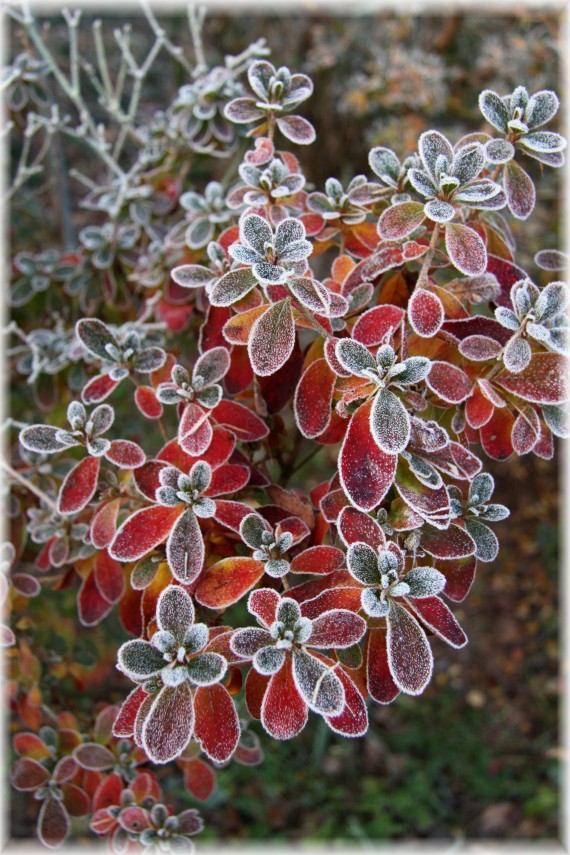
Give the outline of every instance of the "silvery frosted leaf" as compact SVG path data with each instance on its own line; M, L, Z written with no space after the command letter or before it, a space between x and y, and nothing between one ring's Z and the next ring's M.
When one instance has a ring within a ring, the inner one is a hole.
M370 427L374 440L382 451L391 454L397 454L405 449L409 441L411 428L409 415L402 401L393 393L386 389L381 389L376 396L370 414Z
M203 686L208 686L218 682L222 679L227 670L227 661L221 654L210 652L198 655L188 663L187 668L188 677L194 685Z
M564 439L569 438L570 434L568 422L568 414L564 407L553 405L542 405L542 414L547 425L554 435Z
M395 362L396 356L395 352L392 346L387 344L384 344L379 347L376 354L376 359L378 366L385 370L391 368ZM394 369L391 374L400 373L405 370L403 367L403 362L398 366L394 366ZM395 372L397 368L399 372Z
M87 419L87 416L85 408L81 402L77 401L72 401L69 405L67 411L67 419L73 430L78 430L84 427Z
M293 654L293 673L296 687L309 708L318 713L329 716L340 713L344 705L345 699L344 690L341 682L334 672L310 654L295 648Z
M58 428L46 425L33 425L22 430L19 435L19 440L23 447L30 451L42 454L51 454L62 450L68 446L57 439Z
M425 633L413 616L404 607L397 603L391 601L387 621L388 626L387 637L388 663L390 672L396 685L401 691L413 695L418 695L424 690L431 678L433 667L433 656Z
M510 511L506 506L496 503L498 504L489 504L479 511L478 519L479 519L491 522L495 522L503 520L510 516Z
M377 584L380 580L380 574L378 566L378 557L375 551L368 544L361 542L357 542L350 545L347 554L347 565L350 573L355 579L365 585L372 585Z
M493 139L484 145L485 154L486 158L493 164L502 164L506 163L514 157L515 153L515 147L509 141L500 139Z
M319 192L309 194L307 201L307 206L311 211L321 214L325 218L334 218L338 217L338 212L332 201L324 194Z
M479 175L483 168L485 163L485 153L482 145L478 142L464 145L455 156L453 160L451 171L451 175L459 180L461 185L466 184L474 179Z
M283 267L273 264L264 261L264 262L257 263L252 267L252 272L259 282L270 284L277 284L286 282L288 277L288 273Z
M477 201L467 200L462 202L463 205L479 210L500 210L507 205L507 198L505 193L500 187L498 192L484 199L480 199Z
M445 158L448 163L452 163L453 159L453 150L448 140L440 133L434 130L430 130L421 134L418 145L418 149L423 165L433 178L439 180L439 174L437 170L437 161L439 157Z
M340 200L344 193L343 187L339 181L336 178L330 177L325 181L325 191L327 196L331 197L336 200Z
M531 322L528 322L525 327L525 331L527 335L545 344L549 344L551 337L551 331L544 325Z
M138 639L125 642L119 649L117 656L118 660L117 665L118 669L134 680L140 681L159 674L164 667L165 663L162 653L146 641Z
M501 192L501 187L493 181L487 180L483 180L474 183L464 188L454 196L454 201L458 202L475 203L487 200L497 195Z
M272 638L270 634L267 630L256 627L250 627L243 629L239 629L234 632L230 641L230 649L237 655L243 658L251 659L258 650L272 644Z
M536 193L534 183L527 173L514 161L511 161L505 165L504 178L504 187L507 198L508 207L515 218L523 220L528 218L535 205Z
M100 457L107 453L111 446L110 440L103 438L95 438L93 439L88 439L86 445L87 451L91 456Z
M381 599L381 594L378 589L370 588L365 588L361 594L361 606L365 613L371 617L376 618L386 617L389 610L389 602Z
M101 404L95 408L89 419L88 424L91 423L91 431L94 436L98 436L104 433L110 428L114 421L115 416L113 408L105 404Z
M540 162L555 168L559 168L563 166L565 162L565 156L563 152L542 152L530 150L526 150L527 155Z
M538 131L527 134L519 140L519 144L526 150L550 153L563 151L567 145L566 139L557 133L546 131Z
M170 585L163 590L158 599L156 608L157 624L160 630L164 630L170 632L176 640L177 644L181 644L187 631L194 621L194 607L190 596L183 588L177 585Z
M186 667L181 665L173 667L165 667L161 673L161 679L164 686L173 687L179 686L188 679L188 673Z
M276 619L284 624L286 628L293 629L297 621L301 616L300 606L296 601L287 597L281 598L281 600L277 608Z
M466 529L476 543L476 557L483 562L488 563L494 561L497 556L499 549L499 542L494 532L481 522L470 518L466 518L465 523Z
M240 237L264 257L266 244L273 244L273 231L267 220L256 214L244 214L240 220Z
M265 100L269 95L269 89L272 79L276 76L276 71L274 67L270 62L263 60L256 60L250 64L247 75L249 84L254 92L260 99Z
M285 251L291 244L304 241L306 234L304 226L301 221L293 218L287 218L279 223L276 230L274 244L275 251L280 259Z
M204 648L208 642L209 638L209 630L206 624L200 623L189 627L184 634L183 641L183 645L188 655L192 655L198 652Z
M281 559L270 559L265 564L265 572L273 578L280 578L284 576L289 572L290 566L288 561Z
M280 553L283 554L286 552L292 547L294 539L292 532L282 532L277 539L277 547Z
M530 363L532 355L532 351L528 341L522 338L513 338L512 337L507 344L503 353L503 361L506 368L513 373L519 373L525 369Z
M565 355L569 355L568 338L568 327L554 327L550 329L550 334L548 344L551 349L558 353Z
M509 119L509 110L499 95L491 90L485 90L479 94L479 107L483 115L490 124L498 130L506 132Z
M192 373L193 381L198 377L202 377L202 388L219 382L225 375L230 367L230 357L228 349L222 346L217 346L205 351L197 360Z
M493 476L489 473L478 473L473 479L469 487L468 502L468 506L476 506L482 504L486 504L490 499L494 491L495 485Z
M343 368L352 374L361 377L368 378L370 374L366 373L370 371L376 372L377 368L376 361L368 349L362 344L352 339L345 338L339 340L336 345L335 352L336 357Z
M520 324L518 319L515 314L511 310L504 307L497 307L495 310L495 316L497 320L502 326L515 331L519 329Z
M433 221L440 223L446 223L453 219L455 212L455 208L448 202L439 199L435 199L427 202L424 207L424 211L427 217Z
M447 223L445 227L445 244L447 253L454 266L461 272L467 275L479 275L485 272L487 265L487 256L485 244L477 232L468 226L460 223Z
M427 172L423 170L413 168L408 170L407 175L407 179L415 190L422 195L427 197L436 196L438 192L438 188Z
M263 260L263 255L250 247L237 243L235 243L228 248L228 254L236 261L241 264L248 265L253 265Z
M118 382L124 379L128 376L129 372L127 368L123 366L113 366L109 372L108 375L111 380Z
M203 247L212 239L214 232L214 224L206 217L200 217L190 224L185 231L185 244L191 249L198 249Z
M430 567L416 567L406 574L401 580L409 586L409 596L413 598L424 598L436 596L444 589L446 582L446 577L440 572L434 568Z
M431 369L431 360L426 357L416 356L418 357L411 357L396 365L391 369L388 376L394 383L406 385L416 383L426 378Z
M192 507L195 514L198 518L208 519L214 517L216 510L216 505L214 500L208 497L202 497L194 502Z
M238 124L245 123L249 123L264 118L265 112L257 106L255 99L246 97L241 97L234 99L227 104L224 109L224 116L231 121Z
M154 633L151 639L151 645L163 654L174 649L176 644L176 640L173 634L167 630L159 630Z
M222 307L229 306L236 302L249 293L258 283L256 278L250 269L244 268L230 271L223 276L215 283L209 296L210 301L212 305Z
M251 513L244 517L240 525L240 535L243 541L252 549L258 549L263 543L262 535L270 530L264 520L257 514Z
M111 361L106 345L111 345L118 351L118 344L115 338L105 324L96 319L82 319L77 322L76 327L76 331L77 335L87 350L105 361Z
M543 90L534 94L529 100L526 106L525 115L529 127L534 128L538 127L546 123L555 115L559 107L559 100L555 92L547 90Z
M135 371L142 373L149 373L163 366L166 360L166 353L161 347L148 347L138 353L135 357L133 363Z
M442 485L443 481L440 475L435 468L427 461L410 453L409 460L410 467L412 471L421 482L432 489L439 489Z
M216 384L202 390L196 394L196 399L200 404L209 409L213 409L218 405L222 397L223 393L222 387Z
M377 176L390 186L397 187L398 185L401 166L399 160L392 150L384 147L375 147L369 153L368 159L370 167Z
M156 491L155 496L158 503L165 506L173 507L181 503L177 490L172 487L159 487Z
M568 289L564 282L554 282L549 284L543 289L535 303L534 308L534 313L537 320L544 321L549 320L566 311L568 303Z
M545 270L558 271L565 270L568 265L568 258L566 254L555 249L546 249L538 251L534 258L535 263L541 268Z
M284 650L271 646L260 648L254 655L253 660L253 666L258 673L269 676L278 672L284 664L286 655Z
M297 144L308 145L315 141L316 137L316 133L314 128L310 122L301 116L292 115L278 117L276 122L277 126L283 135L289 140Z
M179 479L181 475L180 471L176 468L171 466L167 466L160 470L158 475L159 481L162 486L169 487L176 489L179 487Z
M204 287L215 279L216 275L207 268L201 265L181 265L172 269L170 273L172 280L181 287L194 288Z
M517 86L508 98L508 104L511 115L518 108L524 112L529 100L528 90L523 86Z
M312 244L306 240L297 240L289 243L279 254L279 262L297 262L305 260L307 257L313 250Z

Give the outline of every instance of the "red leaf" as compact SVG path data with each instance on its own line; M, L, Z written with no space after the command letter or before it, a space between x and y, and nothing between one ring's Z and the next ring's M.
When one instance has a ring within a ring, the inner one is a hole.
M393 679L389 668L387 648L386 633L385 629L370 629L368 638L367 655L367 685L370 696L376 701L383 704L389 704L397 697L400 691Z
M374 401L371 400L359 408L352 417L339 455L339 472L343 489L352 503L362 511L369 511L378 506L387 493L394 480L398 456L383 452L377 445L370 430L370 412Z
M465 402L465 416L468 423L473 429L478 429L488 422L492 416L494 411L494 405L483 393L478 384L474 386L472 394Z
M280 597L278 593L272 589L262 588L253 592L250 596L248 602L248 610L257 617L260 623L266 627L269 628L276 618L276 612L280 601Z
M458 223L447 223L445 227L445 236L446 250L453 265L461 272L469 276L479 275L486 271L487 257L485 244L477 232L471 227Z
M27 732L15 734L13 741L14 748L19 754L37 761L44 759L51 756L51 751L40 737L33 733Z
M378 230L380 237L386 240L397 240L410 234L425 220L424 205L418 202L410 201L395 204L386 209L381 216L378 223Z
M143 496L153 503L156 501L156 490L161 486L159 478L160 471L166 467L166 461L150 460L134 471L134 481L137 488Z
M160 401L156 397L155 390L149 386L139 386L135 392L135 402L140 411L146 418L153 419L159 419L162 415L163 411L163 407Z
M165 763L177 757L184 749L192 736L194 723L193 698L189 683L187 681L175 687L163 687L154 699L144 720L142 731L142 738L143 746L150 760L160 764Z
M179 425L178 434L178 442L182 449L192 456L200 458L209 447L212 440L213 432L209 421L210 413L205 411L198 405L191 402L185 406Z
M510 295L511 288L514 283L528 278L526 271L509 261L498 256L488 254L487 272L495 275L501 287L501 292L495 300L497 304L506 308L512 309L512 305ZM507 338L500 343L505 344L511 333L503 327L503 334Z
M467 637L449 609L438 596L419 599L405 599L427 626L453 647L460 648L467 644Z
M81 510L89 503L96 491L101 458L88 457L79 462L67 475L60 489L58 501L58 513L63 514L72 514Z
M245 557L232 557L221 560L206 570L200 581L195 594L197 601L203 605L215 609L222 609L238 601L245 593L249 591L264 574L264 564L254 559Z
M84 743L76 748L73 755L81 767L88 770L103 771L113 768L115 762L115 758L112 752L106 747L97 743Z
M313 620L311 637L307 643L310 647L326 648L349 647L361 640L366 630L366 623L360 616L351 611L344 609L333 609L321 614Z
M502 372L493 379L500 386L508 391L529 402L543 404L556 404L563 403L569 399L568 384L570 379L569 362L567 358L559 354L542 352L535 353L528 367L519 373L513 374L506 371Z
M426 379L427 386L443 400L449 403L459 403L467 399L471 391L473 384L465 372L456 366L446 362L440 361L434 361L429 374Z
M324 591L313 598L304 601L301 606L303 616L313 619L325 612L334 609L345 609L356 612L361 608L361 587L355 581L352 587L335 587Z
M166 555L169 568L176 579L184 584L189 584L197 578L201 571L203 566L205 550L202 533L196 517L191 509L186 509L178 518L174 524L168 538L166 546Z
M261 707L261 721L268 734L278 740L285 740L290 739L297 735L305 726L308 716L307 706L297 690L293 677L291 658L288 654L281 669L271 677Z
M194 758L189 761L184 763L184 783L186 788L191 794L195 798L201 801L207 801L212 795L216 788L216 776L214 770L206 763L199 758Z
M21 791L32 791L38 788L48 781L50 777L48 770L44 766L34 759L27 757L19 758L13 765L10 774L10 780L15 789Z
M229 427L239 440L247 442L253 442L264 438L269 432L267 425L254 413L248 408L234 401L223 400L211 412L212 417L216 423Z
M415 619L405 608L394 601L391 601L387 621L387 643L389 668L394 681L400 690L412 695L420 694L425 688L431 677L433 666L433 658L430 647L424 632Z
M461 559L449 561L439 561L437 567L446 577L446 583L444 591L445 595L454 601L460 602L467 596L475 577L477 560L474 556Z
M69 817L62 803L58 800L50 796L43 801L38 818L38 837L41 843L50 848L57 848L63 843L69 834L70 826Z
M78 594L78 613L80 622L85 626L95 626L112 610L112 604L102 596L96 584L93 570L84 578Z
M237 492L245 487L250 478L250 470L245 466L237 464L223 464L217 469L213 471L210 484L204 495L211 497Z
M530 452L539 440L540 434L540 422L537 414L535 410L529 407L525 407L524 411L519 413L513 426L511 438L514 450L519 455L523 455Z
M481 443L486 453L492 458L498 460L506 460L514 451L512 443L512 431L515 420L511 412L506 408L496 409L491 419L481 429L480 433L481 439Z
M100 507L92 518L90 533L92 545L97 549L105 549L112 541L115 535L116 529L116 521L121 502L121 498L116 498Z
M112 440L109 450L105 454L106 459L123 469L135 469L142 466L145 462L146 458L144 452L138 444L127 440Z
M335 716L324 716L325 720L332 730L348 737L361 737L368 731L368 716L365 702L353 682L345 671L341 668L336 668L335 673L343 685L345 698L345 705L341 713Z
M96 404L106 399L118 385L120 381L113 380L108 374L103 375L98 375L90 380L84 387L81 394L82 401L86 404Z
M295 392L303 364L303 354L296 340L294 347L289 357L279 370L269 377L259 377L259 385L269 413L274 414L280 411L289 403Z
M324 358L320 358L309 364L302 376L295 392L294 403L294 412L299 429L303 436L310 438L315 438L325 431L331 422L333 397L336 381L336 377Z
M411 469L407 460L401 458L398 465L395 482L398 492L402 498L413 510L438 529L446 529L449 523L450 513L449 495L444 485L436 489L431 489L418 479Z
M307 549L295 557L291 563L290 570L293 573L300 573L324 575L330 574L341 567L344 562L344 554L339 548L328 546L315 546Z
M225 500L216 499L216 510L213 518L218 522L236 532L239 533L240 526L241 522L245 516L252 512L252 508L240 502Z
M352 337L363 344L371 346L387 341L400 325L405 313L402 309L389 303L366 310L358 319L352 331Z
M118 773L114 772L101 781L93 797L92 810L94 812L104 809L108 807L120 804L120 799L123 788L123 784L121 776Z
M133 734L135 719L141 705L149 695L139 686L131 692L123 703L113 726L113 734L117 737L131 737Z
M194 708L195 720L194 737L199 743L203 751L213 760L219 763L227 761L234 752L240 737L240 725L234 703L228 692L221 684L217 683L211 686L199 687L196 691L194 697Z
M386 544L384 533L375 519L359 510L347 506L340 513L337 524L340 536L347 547L354 542L363 542L369 545L376 551L385 548Z
M247 676L245 683L245 697L247 708L252 718L259 720L261 717L261 710L264 696L269 682L269 678L258 673L255 669L251 668Z
M133 561L140 558L165 541L169 534L175 522L184 510L184 506L169 507L153 506L135 512L120 527L110 550L110 555L120 561Z
M443 323L445 318L444 308L439 297L424 288L416 288L412 295L408 304L408 318L415 333L422 337L430 338L436 335Z
M118 817L121 827L130 832L137 834L150 826L150 821L148 811L136 805L131 805L122 809Z
M455 524L451 524L448 529L440 530L427 527L422 530L421 537L421 548L434 557L444 559L456 559L474 555L476 549L474 541L466 531Z
M118 561L110 557L106 550L98 554L93 570L94 582L100 594L108 603L112 604L118 601L123 595L125 588L124 576L121 565Z

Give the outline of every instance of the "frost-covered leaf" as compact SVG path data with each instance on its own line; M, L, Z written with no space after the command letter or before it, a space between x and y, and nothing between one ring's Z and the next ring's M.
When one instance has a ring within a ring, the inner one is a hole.
M504 164L511 160L515 154L515 147L509 141L501 139L493 139L486 143L484 147L486 156L489 161L494 164Z
M444 321L445 317L445 313L443 305L437 295L423 288L416 288L411 297L408 304L408 318L414 332L423 337L431 338L436 335Z
M217 683L210 686L197 688L194 698L195 725L194 730L194 737L206 755L216 763L224 763L228 761L236 749L240 738L240 724L232 697L224 686ZM202 827L195 829L196 819L192 817L192 832ZM180 813L178 817L180 822Z
M537 321L544 322L553 318L566 311L568 303L568 289L565 283L559 282L552 282L545 287L540 294L534 305L534 314Z
M217 653L213 652L204 652L191 659L187 666L188 677L194 685L203 686L209 686L220 681L223 677L227 670L227 663L224 657Z
M63 443L57 438L60 433L60 428L47 425L33 425L22 430L19 435L19 440L23 447L28 450L40 454L49 454L61 451L69 447L68 443Z
M377 364L375 359L367 348L359 342L349 338L343 338L337 342L335 350L335 355L342 367L353 375L369 379L369 371L377 373Z
M313 656L295 647L293 651L293 673L296 687L308 707L318 713L326 715L332 715L340 713L344 704L344 690L341 682L334 672Z
M429 130L421 134L418 144L418 150L423 164L425 168L436 181L440 178L437 169L439 159L444 158L447 163L447 168L445 171L449 172L453 159L453 150L448 140L440 133L434 130Z
M469 506L476 506L482 504L487 504L491 498L495 488L494 477L489 473L479 473L472 481L469 487L468 500Z
M438 199L434 199L427 202L424 207L424 212L427 217L434 222L439 223L447 223L451 221L455 215L455 209L453 205L446 201Z
M92 499L96 491L100 465L100 458L88 457L79 462L67 475L61 486L58 499L58 513L66 515L76 513L85 507Z
M386 183L392 186L397 186L399 180L400 170L400 163L394 152L387 148L378 146L372 149L369 153L369 164L374 173Z
M117 666L119 670L135 681L141 681L157 675L165 667L165 661L161 652L154 647L148 642L141 639L136 639L124 643L119 649L117 656L118 661Z
M224 107L224 116L232 122L240 124L246 124L264 118L265 114L262 109L256 106L256 102L254 98L244 97L240 97L232 100Z
M468 398L472 388L472 383L464 372L456 366L446 362L440 361L434 361L431 365L430 373L426 379L426 383L430 389L438 395L441 399L450 403L460 403Z
M143 465L146 459L144 452L138 444L129 440L113 440L105 454L105 458L121 469L135 469Z
M433 567L416 567L402 577L402 582L406 583L409 587L409 591L408 596L415 598L422 598L434 596L440 593L444 589L446 582L445 576Z
M76 329L77 336L88 351L103 360L107 362L113 361L107 348L110 344L112 351L119 352L119 347L115 338L104 323L96 319L83 319L77 322Z
M337 377L324 358L311 362L304 371L297 385L294 398L294 411L297 424L303 436L312 439L323 433L331 422L333 396Z
M451 171L451 175L459 180L461 185L467 184L472 181L479 175L483 168L485 163L485 156L483 146L478 142L473 142L461 147L454 157Z
M370 428L375 441L380 449L386 453L396 455L405 449L409 441L411 428L409 414L401 400L389 390L382 389L376 394L370 415Z
M164 764L180 755L192 737L194 722L193 699L191 689L187 681L175 687L164 686L153 701L145 718L142 730L142 740L143 746L150 760L157 764Z
M275 674L271 678L264 695L260 712L262 725L273 739L284 740L293 738L304 728L308 716L307 705L297 689L295 681L293 677L291 657L286 657L283 667Z
M402 606L395 602L391 602L387 620L387 638L388 660L390 670L393 680L400 690L408 694L417 695L424 691L431 678L433 667L433 656L425 633L411 614Z
M109 551L112 557L120 561L134 561L141 558L165 540L170 532L173 525L182 512L182 507L170 507L154 506L140 509L125 520L118 530L112 545Z
M68 814L62 802L52 796L48 796L42 803L38 817L37 831L39 840L45 846L51 849L57 848L62 845L69 835L70 829L70 822Z
M563 356L552 353L535 353L532 358L530 364L522 371L516 374L502 372L495 378L495 382L501 387L523 399L532 403L547 404L560 404L568 400L568 362Z
M487 265L487 255L485 245L476 231L468 226L458 223L448 223L445 227L445 238L446 250L454 266L461 272L467 275L479 275L485 272Z
M288 116L282 116L278 117L276 122L277 126L283 135L289 140L297 144L308 145L315 141L316 137L316 133L311 123L302 117L297 115L290 115Z
M217 278L215 273L206 267L194 264L187 264L178 266L171 270L170 275L174 282L181 287L190 288L199 288L208 285Z
M384 211L380 217L378 223L378 232L383 240L398 240L410 234L422 223L425 218L424 206L419 202L413 202L401 202L391 206Z
M564 439L569 437L568 420L568 413L564 407L552 405L543 405L542 410L542 414L547 425L554 435Z
M265 646L256 651L253 658L253 665L256 671L260 674L267 676L275 674L282 668L285 661L285 651L274 646Z
M534 183L527 173L515 161L511 161L506 164L504 174L504 185L509 209L515 218L523 220L528 218L535 206L536 194Z
M351 611L344 609L333 609L320 615L312 621L312 630L308 643L310 647L340 649L350 647L362 639L366 631L366 622L358 615Z
M263 575L265 571L263 563L252 558L236 556L222 559L206 569L198 585L195 596L198 602L210 608L219 609L225 608L241 599L259 580Z
M513 373L519 373L525 369L530 363L532 355L531 347L526 339L513 337L506 346L503 353L503 361L506 368Z
M222 307L232 305L244 297L258 284L257 279L249 268L241 268L236 270L232 270L227 273L218 280L213 287L210 293L209 298L212 305Z
M532 95L528 102L525 111L525 117L530 128L536 128L546 123L555 115L559 108L559 100L555 92L548 90L542 90Z
M230 649L238 656L247 659L252 659L257 651L267 646L274 644L274 640L267 630L256 627L250 627L236 630L233 634L230 643Z
M498 554L499 548L499 543L497 538L493 531L487 526L477 520L468 517L465 521L466 528L476 544L476 557L483 562L490 562L494 561Z
M295 325L290 300L286 299L274 304L261 316L257 319L253 325L248 345L248 352L253 370L259 376L268 376L275 373L287 360L291 354L295 343Z
M488 336L474 334L474 335L468 336L459 343L459 352L465 357L473 361L485 361L496 358L501 351L501 344Z
M203 539L200 527L193 511L187 508L176 521L169 535L166 546L166 555L169 567L175 579L185 584L189 584L197 578L203 566L205 552Z
M201 378L201 388L217 383L225 376L230 367L230 354L226 347L215 347L208 350L199 357L194 367L192 374L194 384L197 378Z
M159 629L172 633L175 639L182 641L186 632L194 621L194 609L191 598L185 590L179 586L170 585L163 590L158 599L156 607L157 622Z
M378 583L380 579L380 573L378 565L378 555L369 545L363 542L357 542L351 544L348 549L347 556L347 565L350 573L356 580L365 585L374 585Z
M351 419L339 456L339 473L342 486L344 491L354 505L362 511L369 511L376 507L385 496L393 482L397 463L397 455L384 452L380 449L372 434L370 423L370 416L372 408L372 400L358 409Z
M509 112L502 98L491 90L484 90L479 97L479 107L483 115L489 123L499 131L506 132L509 119Z
M555 249L546 249L538 251L534 258L535 263L541 268L545 270L558 271L565 270L568 265L568 258L566 254Z

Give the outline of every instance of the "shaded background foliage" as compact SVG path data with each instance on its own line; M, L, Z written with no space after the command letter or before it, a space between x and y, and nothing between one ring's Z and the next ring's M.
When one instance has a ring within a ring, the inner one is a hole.
M365 738L352 741L334 735L316 718L293 743L267 745L265 763L254 771L234 764L219 777L218 791L201 810L207 824L202 838L366 840L424 837L554 838L558 832L559 719L558 630L558 463L528 456L502 464L486 463L498 484L496 499L511 507L511 517L496 528L502 551L493 565L481 565L470 599L455 610L471 641L459 654L435 639L437 667L434 679L420 700L401 695L390 707L371 706L371 730ZM403 155L414 148L419 132L434 125L451 138L481 127L475 107L479 91L487 86L503 94L525 81L534 90L559 87L559 16L527 11L517 15L396 16L390 12L354 17L335 16L322 14L210 14L205 23L204 42L212 64L243 49L253 37L265 36L275 62L312 75L316 92L303 114L314 124L319 142L299 153L303 168L318 189L331 174L343 182L352 174L367 171L367 152L372 145L387 145ZM45 591L40 601L30 601L27 617L46 655L42 680L54 703L89 718L94 705L121 701L125 687L114 669L115 650L124 635L116 616L87 633L77 632L74 591ZM39 251L56 239L70 245L78 231L92 220L91 212L65 213L75 208L73 182L64 182L62 195L57 189L70 164L56 147L52 154L52 182L37 181L34 201L14 200L11 230L15 243L24 236L27 249ZM524 227L526 240L519 245L518 264L530 267L535 251L559 243L558 170L545 170L539 182L536 213L528 224L513 223L513 233ZM149 80L146 104L149 116L185 82L182 70L159 59ZM35 808L25 794L13 794L12 835L30 836ZM308 488L321 481L320 467L330 451L327 446L288 482ZM24 419L32 403L28 390L19 388L12 403L13 418ZM160 20L184 45L182 12ZM132 15L133 32L143 47L149 38L146 23ZM65 27L54 19L51 23L55 43L65 55ZM27 305L14 314L27 329L35 322ZM183 790L179 801L184 807L198 804ZM13 52L21 50L20 34L13 28ZM526 161L531 176L539 174L541 164ZM102 26L110 31L121 20L105 18ZM91 165L77 149L83 171L89 173ZM539 272L537 282L544 285L549 274ZM169 790L168 772L162 772L164 789Z

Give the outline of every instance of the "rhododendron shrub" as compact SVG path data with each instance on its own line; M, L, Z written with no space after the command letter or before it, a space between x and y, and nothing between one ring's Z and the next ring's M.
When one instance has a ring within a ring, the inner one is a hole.
M312 715L345 738L366 737L370 703L389 704L401 693L420 696L432 678L434 635L459 652L468 640L452 609L469 594L479 562L494 562L500 547L492 525L510 515L485 464L531 453L549 459L565 429L568 369L565 321L569 290L558 280L540 288L518 264L508 218L524 220L533 212L536 191L525 166L532 157L546 167L562 166L565 139L545 127L560 106L553 91L482 92L480 130L450 141L435 129L420 134L415 152L376 147L346 187L331 176L322 191L306 192L302 147L315 143L315 129L298 111L314 91L310 79L249 52L239 68L201 70L170 108L171 137L155 128L156 142L103 200L92 192L86 207L108 218L85 227L70 265L108 296L61 333L61 358L51 375L82 365L82 388L63 390L60 406L19 427L19 445L11 471L28 514L16 550L34 556L35 568L11 576L11 586L26 599L48 584L76 590L78 622L103 634L111 615L118 612L124 637L115 657L123 688L123 702L103 707L88 733L70 711L45 719L27 711L34 686L13 693L13 706L28 727L15 735L11 784L39 800L38 837L49 848L66 840L73 817L88 816L91 832L108 838L115 852L139 846L186 850L203 823L194 810L177 810L175 794L161 787L160 766L170 764L192 796L207 801L215 786L214 768L234 760L251 765L262 760L255 723L260 721L263 747L298 736ZM319 483L308 491L294 474L320 448ZM204 172L234 153L224 181L204 184ZM538 268L557 270L561 256L548 247L535 258ZM26 653L17 626L3 640ZM19 256L16 271L37 275L36 265ZM36 376L43 371L38 344L32 354ZM194 173L191 152L201 155L201 171ZM209 108L199 98L208 85Z

